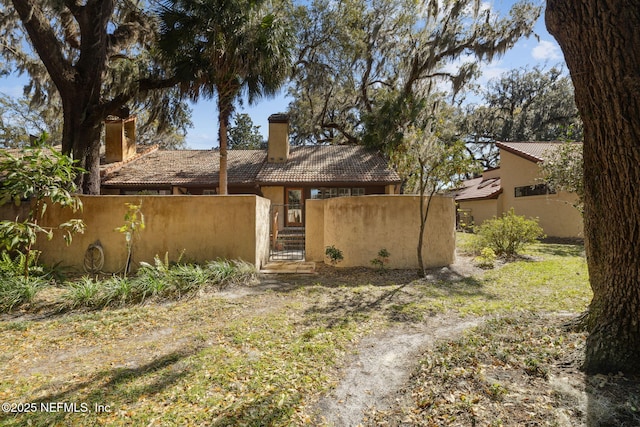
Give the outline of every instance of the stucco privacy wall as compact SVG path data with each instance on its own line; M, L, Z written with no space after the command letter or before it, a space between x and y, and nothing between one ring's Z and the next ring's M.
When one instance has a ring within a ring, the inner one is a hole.
M167 252L171 261L177 261L183 252L183 261L202 262L219 258L240 259L254 264L259 268L267 262L269 251L269 200L253 195L209 196L80 196L84 206L82 213L71 214L70 210L49 206L42 224L55 225L73 217L83 218L87 228L84 234L75 235L70 246L66 246L59 232L51 242L41 237L37 246L42 252L41 261L51 264L58 262L81 270L86 250L89 245L99 240L104 250L104 272L116 272L122 269L126 260L126 250L124 234L114 230L125 224L126 203L141 204L146 226L135 240L134 253L134 264L141 261L152 262L155 255L163 257Z
M391 255L387 267L392 268L418 268L416 249L420 227L419 196L403 195L370 195L372 196L344 197L321 200L308 200L306 206L306 260L319 262L325 260L325 247L333 245L343 252L344 259L337 267L371 266L371 260L376 258L379 249L386 248ZM432 201L426 226L425 241L422 248L426 267L438 267L453 264L455 256L455 204L453 198L437 196Z

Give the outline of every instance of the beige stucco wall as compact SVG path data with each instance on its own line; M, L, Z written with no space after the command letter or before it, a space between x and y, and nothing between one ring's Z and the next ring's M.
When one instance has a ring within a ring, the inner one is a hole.
M0 206L0 220L16 221L14 220L22 221L26 218L29 213L30 207L29 202L22 202L17 207L14 203L10 202Z
M376 257L379 250L385 247L390 253L388 268L417 268L418 264L416 250L419 232L419 197L408 195L370 195L372 196L345 197L322 200L308 201L307 208L306 256L308 261L325 261L324 251L327 246L334 246L343 251L344 259L337 267L372 266L370 261ZM423 251L426 267L447 266L455 260L455 204L452 198L438 196L433 198L427 223Z
M265 186L261 187L262 195L270 201L272 206L272 214L278 213L277 222L278 220L278 230L282 230L285 225L284 218L285 220L284 197L284 186Z
M305 228L305 258L310 261L313 260L318 262L322 262L325 256L324 231L324 217L325 207L327 199L323 200L319 199L310 199L305 202L306 215Z
M508 211L512 206L516 214L530 217L539 218L539 224L548 236L559 237L583 237L583 220L578 210L572 206L576 199L575 195L562 192L555 194L521 197L515 197L514 187L539 184L539 166L535 163L513 154L504 150L500 150L501 163L500 170L501 181L503 188L503 212Z
M486 220L498 217L502 214L502 202L503 196L501 195L496 199L464 201L460 201L459 204L460 209L470 209L473 220L473 225L479 225Z
M59 232L51 242L41 237L37 246L42 252L42 262L52 264L57 262L81 270L86 250L89 245L99 240L104 250L104 272L117 272L123 268L126 258L126 250L124 234L114 230L125 223L126 203L141 204L146 226L135 240L134 253L134 262L152 262L155 255L163 256L167 252L171 261L177 261L182 253L182 261L203 262L219 258L241 259L254 264L259 268L268 261L269 218L269 200L251 195L208 196L81 196L84 208L82 213L74 215L69 211L50 206L42 223L53 225L72 217L83 217L88 230L83 234L74 236L72 244L66 247Z

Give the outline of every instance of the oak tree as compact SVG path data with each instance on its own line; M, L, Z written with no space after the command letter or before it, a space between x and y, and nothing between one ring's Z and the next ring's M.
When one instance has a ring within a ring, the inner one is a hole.
M372 146L391 146L400 142L405 127L411 124L431 95L442 90L459 91L476 75L480 62L504 53L522 37L531 34L533 25L541 10L529 1L520 1L514 4L508 16L501 16L483 2L475 0L436 1L386 0L375 2L352 0L338 2L316 0L297 8L295 13L299 44L291 94L294 98L289 109L295 140L315 143L358 144L365 142Z
M589 334L587 341L584 369L588 372L640 372L640 269L638 265L640 258L640 161L640 50L640 18L637 1L585 0L581 1L561 0L547 0L546 19L547 28L560 44L575 87L575 100L584 123L584 208L585 242L590 282L593 293L588 315Z
M465 106L459 120L462 135L467 142L468 148L482 161L485 168L496 167L499 154L494 142L537 141L582 141L582 123L574 102L573 87L569 76L560 67L553 67L547 70L537 67L530 69L526 68L514 69L504 73L500 77L490 80L486 86L480 90L481 99L478 103L470 104Z
M82 2L71 0L2 0L0 4L3 18L0 22L1 53L6 62L3 71L13 66L30 76L29 90L33 92L32 101L57 91L63 111L62 152L71 155L87 173L79 176L78 183L82 192L97 194L100 188L99 163L102 122L109 115L123 115L124 105L149 89L172 86L172 79L164 79L162 71L149 55L140 61L141 53L150 52L156 32L155 19L149 11L142 9L138 1L90 0ZM21 49L26 43L29 49Z

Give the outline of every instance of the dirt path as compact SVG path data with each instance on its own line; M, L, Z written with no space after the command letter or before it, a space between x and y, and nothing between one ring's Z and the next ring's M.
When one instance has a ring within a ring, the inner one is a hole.
M356 354L343 370L343 377L338 386L330 393L319 400L316 409L320 421L336 427L360 425L363 421L364 412L373 407L384 409L390 406L395 398L395 392L406 382L418 363L418 356L438 339L453 339L466 329L479 325L480 319L465 320L448 316L436 316L423 323L412 325L402 325L365 338L360 343Z

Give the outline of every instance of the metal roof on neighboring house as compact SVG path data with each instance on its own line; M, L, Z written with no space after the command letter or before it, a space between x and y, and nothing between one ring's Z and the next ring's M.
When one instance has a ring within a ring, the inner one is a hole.
M456 201L463 201L489 199L497 198L502 192L501 182L499 177L486 178L481 177L463 181L461 188L452 192Z
M555 141L557 142L497 142L496 146L509 152L534 162L542 162L548 157L548 153L558 148L565 143Z
M384 158L376 152L361 146L303 146L290 148L289 159L284 163L267 163L267 150L228 150L228 181L229 185L258 184L311 183L350 183L395 184L402 182L397 173L389 168ZM127 163L116 169L105 174L102 184L106 186L177 185L216 185L219 179L219 152L211 150L157 150Z

